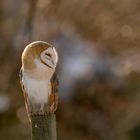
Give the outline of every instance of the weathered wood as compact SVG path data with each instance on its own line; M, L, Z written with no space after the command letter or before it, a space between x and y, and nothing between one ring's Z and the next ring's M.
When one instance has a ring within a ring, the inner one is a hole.
M55 114L50 114L52 115L38 115L34 116L36 115L31 116L32 132L32 140L55 140L57 139L56 130L56 119Z

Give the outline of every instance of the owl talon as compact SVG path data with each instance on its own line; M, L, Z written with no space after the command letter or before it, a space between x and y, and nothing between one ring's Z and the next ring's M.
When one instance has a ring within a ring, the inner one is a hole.
M54 114L55 110L55 103L53 103L49 108L49 114Z
M36 113L39 115L44 115L44 114L43 110L40 110Z

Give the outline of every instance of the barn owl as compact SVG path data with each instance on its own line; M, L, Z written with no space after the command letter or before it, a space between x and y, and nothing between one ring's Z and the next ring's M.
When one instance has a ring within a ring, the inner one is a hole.
M55 70L58 62L58 55L56 49L51 45L43 41L37 41L27 45L22 54L22 65L21 69L20 74L21 83L24 94L26 107L29 115L43 115L47 114L54 113L57 107L58 99L58 82Z

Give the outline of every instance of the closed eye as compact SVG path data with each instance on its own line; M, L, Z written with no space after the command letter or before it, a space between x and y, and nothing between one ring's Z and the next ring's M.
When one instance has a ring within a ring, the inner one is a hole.
M50 57L51 57L51 54L49 53L45 53L45 55L46 55Z

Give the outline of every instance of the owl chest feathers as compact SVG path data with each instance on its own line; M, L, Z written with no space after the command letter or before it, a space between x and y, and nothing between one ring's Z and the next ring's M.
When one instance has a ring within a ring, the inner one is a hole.
M36 104L43 104L48 103L49 94L51 93L51 85L50 80L54 72L54 70L47 68L37 60L35 60L36 68L34 69L28 70L24 70L24 67L23 70L23 74L22 81L24 85L24 87L27 93L28 93L28 98L29 96L30 101Z
M31 78L28 75L24 74L23 75L23 81L25 89L28 94L28 96L31 102L38 104L44 104L48 102L48 98L51 91L50 84L50 80L46 79L48 80L39 80Z

